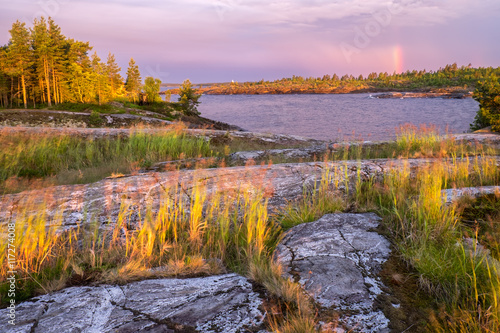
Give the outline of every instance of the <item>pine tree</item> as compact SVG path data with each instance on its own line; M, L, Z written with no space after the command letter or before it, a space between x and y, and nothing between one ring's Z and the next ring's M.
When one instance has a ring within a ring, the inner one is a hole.
M88 56L88 52L92 49L88 42L84 42L69 40L70 46L67 56L68 69L67 70L68 74L67 78L72 100L76 102L82 102L95 99L95 96L88 98L87 95L93 91L93 86L88 81L91 71L91 62Z
M8 68L7 59L7 46L3 46L5 47L0 47L0 107L2 107L6 108L9 104L8 97L9 78L7 74L7 66Z
M31 32L32 42L32 46L34 51L36 70L37 77L40 85L40 90L45 93L46 100L49 106L52 106L52 101L50 79L51 70L50 69L51 59L53 55L52 52L52 47L49 33L47 27L47 22L43 16L39 20L35 19Z
M7 56L11 67L12 74L19 78L22 88L22 93L24 108L27 108L27 92L26 87L29 74L29 69L31 65L32 53L29 42L30 36L29 32L25 24L17 21L12 25L12 29L9 31L11 35Z
M115 57L112 53L109 53L107 58L106 69L108 78L108 82L110 89L111 96L114 98L120 95L123 87L123 79L120 73L121 69L116 62Z
M197 109L201 95L195 93L192 87L192 85L189 79L186 79L180 88L179 93L179 101L186 115L198 115L200 114Z
M52 91L55 104L62 103L63 101L63 91L62 82L66 73L65 72L65 60L69 46L66 37L62 35L60 27L49 17L48 22L48 30L50 45L50 65L52 84Z
M94 84L95 90L94 94L96 97L99 105L107 99L107 76L106 69L105 65L101 63L101 59L98 57L97 53L94 52L91 59L92 67L92 81Z
M125 89L131 98L133 102L137 102L139 99L139 95L141 88L141 79L139 69L135 62L133 58L131 58L127 72L127 77L125 85Z

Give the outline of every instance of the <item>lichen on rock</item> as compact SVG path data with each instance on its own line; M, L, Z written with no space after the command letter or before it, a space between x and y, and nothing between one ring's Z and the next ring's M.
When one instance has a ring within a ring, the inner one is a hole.
M257 293L253 291L250 283L244 278L235 274L225 274L216 276L187 279L169 279L147 280L128 284L124 286L108 285L93 287L72 287L52 294L44 295L22 303L16 307L17 324L13 326L7 323L7 309L0 310L0 326L5 333L18 333L41 332L45 333L76 332L124 332L221 332L234 333L249 330L259 330L266 315L259 309L262 301Z
M340 316L339 322L349 330L365 332L389 332L389 321L385 316L382 311L376 308L375 301L385 288L378 275L382 265L388 258L390 253L390 244L385 238L373 230L377 227L381 219L373 213L359 214L341 213L343 214L327 214L317 221L299 225L289 230L276 249L275 257L286 269L285 276L298 281L315 301L325 308L331 308L339 312Z

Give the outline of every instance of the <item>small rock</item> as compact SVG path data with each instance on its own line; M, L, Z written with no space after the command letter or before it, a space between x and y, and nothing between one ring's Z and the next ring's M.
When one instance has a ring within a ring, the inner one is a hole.
M485 195L492 194L500 194L500 186L482 186L478 187L471 187L459 188L445 189L441 191L443 199L446 204L450 204L455 201L464 196L468 196L477 198Z

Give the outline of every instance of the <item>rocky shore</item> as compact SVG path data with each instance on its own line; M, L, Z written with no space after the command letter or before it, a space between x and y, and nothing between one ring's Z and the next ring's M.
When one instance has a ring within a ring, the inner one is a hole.
M251 165L251 161L277 155L285 159L309 158L341 149L346 145L374 147L390 143L373 142L353 143L330 143L293 136L231 131L185 129L189 134L212 140L241 139L265 146L270 143L299 147L236 152L228 156L230 160L249 165L196 170L163 171L160 166L134 174L105 179L91 184L59 186L0 196L0 226L4 236L8 222L17 219L16 208L24 206L23 214L39 214L39 208L44 204L43 216L48 221L55 221L62 216L58 232L89 229L90 223L97 223L99 232L104 234L113 229L120 215L128 216L128 227L131 231L141 223L141 215L149 209L158 210L170 188L175 190L178 197L188 208L193 189L202 185L207 196L216 196L220 193L251 193L263 192L269 215L273 214L286 205L301 198L305 192L317 190L325 174L331 175L329 186L341 197L356 191L356 181L381 181L388 175L404 171L412 181L419 170L443 163L466 163L469 173L477 171L478 166L465 159L424 158L355 160L324 162L286 163L274 165ZM30 299L17 305L18 326L13 327L8 324L8 309L0 309L0 325L7 332L161 332L269 332L265 322L272 315L269 304L269 294L248 277L226 271L219 275L184 278L157 278L123 284L95 284L74 286ZM318 323L316 329L325 332L396 332L396 327L412 328L403 319L402 301L392 295L391 287L384 282L380 274L391 254L393 245L388 238L378 232L382 219L374 213L345 212L325 215L312 222L297 225L289 230L280 238L272 257L283 269L283 277L298 283L314 304L319 314L327 319ZM448 205L465 195L475 197L499 192L499 186L451 189L442 191L443 199ZM130 134L128 129L110 128L74 128L74 135L89 137L121 136ZM454 136L459 141L500 147L500 136L493 134L463 134ZM25 133L60 132L61 128L16 127L9 130ZM489 157L492 167L500 167L500 156ZM147 129L153 133L160 129ZM403 324L395 326L397 320Z
M472 92L462 93L464 92L391 92L387 93L375 94L371 96L374 98L386 99L389 98L399 99L414 98L434 98L453 99L457 99L472 98Z

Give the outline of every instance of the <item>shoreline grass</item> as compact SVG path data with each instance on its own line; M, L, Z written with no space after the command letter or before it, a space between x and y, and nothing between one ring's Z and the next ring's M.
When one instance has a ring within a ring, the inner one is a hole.
M33 181L35 188L37 182L42 183L62 184L87 182L98 180L115 173L131 173L135 170L149 166L157 162L183 158L189 158L208 157L214 154L208 142L201 138L192 137L184 133L181 128L174 127L163 132L150 134L141 129L132 130L129 136L120 137L84 138L72 136L70 130L57 134L42 133L36 136L28 134L16 133L6 130L0 130L0 189L4 193L11 193L16 191L16 186L23 190Z
M13 132L7 128L0 130L0 193L6 194L58 185L82 184L94 182L113 175L133 174L139 170L150 167L156 163L177 160L179 163L170 163L168 168L195 168L243 165L243 162L232 161L228 158L229 154L246 149L258 149L259 143L247 140L234 139L223 137L209 140L191 136L183 131L184 126L180 123L155 133L149 134L146 129L131 129L131 135L90 138L78 136L69 129L58 133L51 132L34 134ZM495 155L499 152L487 146L471 143L457 142L454 138L440 136L435 128L428 126L419 126L406 125L399 128L396 142L372 146L357 144L334 145L334 151L322 157L334 161L389 158L461 158L479 155ZM274 156L255 161L259 163L283 163L317 161L321 160L321 156L295 159ZM283 144L266 143L264 149L285 148ZM206 159L210 160L198 163L195 161Z

